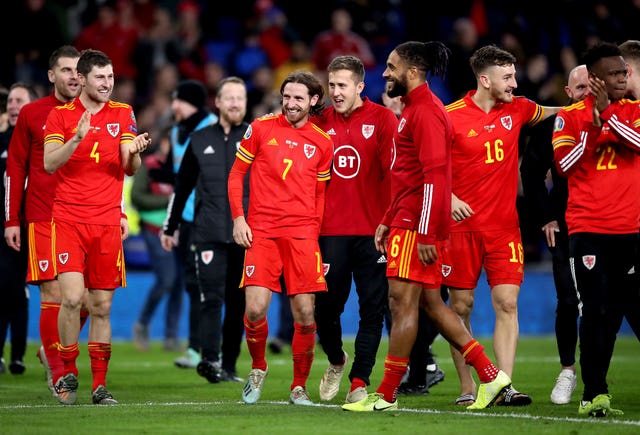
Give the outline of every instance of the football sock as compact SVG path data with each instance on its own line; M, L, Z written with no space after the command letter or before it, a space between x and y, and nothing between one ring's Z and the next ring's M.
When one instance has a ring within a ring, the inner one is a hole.
M54 382L60 377L64 375L64 366L59 354L58 345L59 347L58 320L58 316L60 308L60 303L41 302L40 317L40 337L49 366L52 373Z
M76 363L76 360L79 354L79 347L77 342L73 344L68 346L59 345L59 354L64 366L63 369L63 375L70 373L74 374L77 378L78 374L78 371Z
M388 402L392 403L396 401L397 389L407 369L409 362L409 358L399 358L391 355L387 355L384 365L384 375L381 383L377 390L377 392L382 394L384 399Z
M499 370L491 361L484 352L484 347L474 339L473 339L459 350L464 358L466 364L472 365L476 371L480 380L480 382L485 383L493 381L496 377Z
M314 352L316 332L316 323L309 325L301 325L294 322L294 333L292 343L293 375L293 382L290 389L292 389L296 386L306 387L306 382L310 372L314 357Z
M111 343L88 342L88 350L90 358L92 377L93 377L92 390L93 391L100 385L106 386L106 375L108 370L108 366L111 354Z
M267 363L265 357L266 345L269 329L266 315L263 319L256 322L250 322L245 313L244 320L247 346L252 359L252 368L263 370L267 370Z

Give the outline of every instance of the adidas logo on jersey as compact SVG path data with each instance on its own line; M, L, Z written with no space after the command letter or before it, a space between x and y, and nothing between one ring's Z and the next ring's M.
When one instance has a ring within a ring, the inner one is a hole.
M267 145L276 146L278 146L279 145L276 139L274 138L270 139L267 143Z
M328 132L327 130L327 134L330 135L336 135L336 133L334 129L332 127Z
M210 145L208 146L207 146L203 152L203 154L215 154L215 152L214 148Z
M467 137L471 137L478 136L477 131L476 133L474 129L471 129L468 133Z

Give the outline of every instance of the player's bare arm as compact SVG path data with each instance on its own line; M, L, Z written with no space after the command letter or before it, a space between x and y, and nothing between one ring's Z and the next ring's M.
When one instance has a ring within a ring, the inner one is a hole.
M67 162L87 133L90 128L91 113L87 110L82 115L78 123L75 135L69 139L70 140L63 144L55 143L46 143L44 149L44 165L45 169L48 173L52 174Z
M459 222L473 215L474 213L473 209L465 202L459 199L456 195L452 193L452 206L451 204L452 217L454 221Z

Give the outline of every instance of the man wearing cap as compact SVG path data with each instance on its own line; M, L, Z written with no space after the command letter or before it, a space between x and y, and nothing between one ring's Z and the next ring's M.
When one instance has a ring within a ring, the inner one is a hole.
M195 80L185 80L180 82L174 92L171 106L176 122L171 131L171 138L174 173L178 173L185 152L190 142L190 133L202 129L217 122L218 118L215 114L211 113L207 106L208 94L203 84ZM184 259L182 266L186 290L190 300L189 317L189 331L188 348L185 354L174 361L175 365L182 368L196 368L200 360L201 344L199 334L200 293L196 273L196 255L192 248L192 230L194 213L195 193L193 190L188 198L183 210L178 232L175 238L178 242L179 257ZM172 217L168 215L167 220Z

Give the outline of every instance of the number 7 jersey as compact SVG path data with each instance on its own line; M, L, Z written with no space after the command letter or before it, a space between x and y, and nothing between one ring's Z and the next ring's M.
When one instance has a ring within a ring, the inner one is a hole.
M319 182L327 182L330 178L333 149L333 143L330 138L321 128L310 122L299 128L293 128L282 114L269 115L256 119L247 130L236 154L237 158L250 165L250 195L247 222L250 226L254 235L266 237L318 238L323 210L316 210L317 186Z
M543 107L524 97L514 97L511 103L498 103L487 114L471 99L476 90L468 92L465 97L446 106L454 127L454 140L452 150L452 192L461 200L467 203L474 212L472 216L460 222L452 222L451 232L501 230L519 227L516 205L519 172L518 167L518 145L521 128L526 124L535 125L543 119L544 111Z

